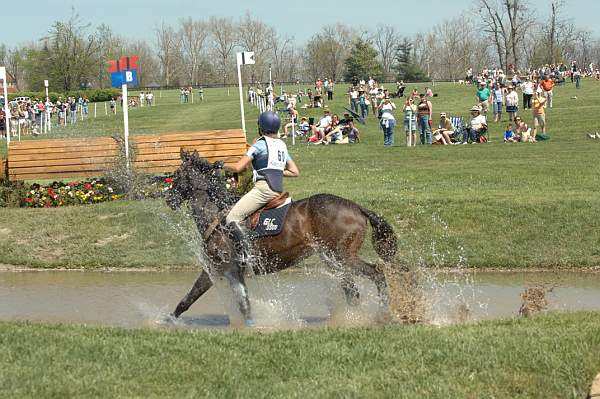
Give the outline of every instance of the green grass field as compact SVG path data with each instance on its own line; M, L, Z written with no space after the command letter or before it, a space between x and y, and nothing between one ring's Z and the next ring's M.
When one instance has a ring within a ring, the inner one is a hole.
M595 114L600 104L600 83L586 79L580 91L569 84L555 89L554 108L547 111L549 142L503 144L500 139L507 122L490 123L492 142L484 145L405 147L403 133L396 131L396 148L382 148L383 139L375 118L370 116L366 126L360 126L363 142L355 146L310 146L301 142L288 146L301 170L301 178L286 180L287 188L296 199L324 191L350 198L384 215L394 225L399 237L402 256L410 262L439 266L451 266L459 263L474 267L592 267L600 265L600 197L598 190L600 179L600 140L589 140L584 133L600 129ZM144 201L51 210L0 209L0 262L41 267L141 267L188 267L197 263L184 238L188 234L174 231L171 212L159 201ZM180 105L177 92L155 93L157 107L132 109L130 113L131 134L233 128L240 127L239 101L235 90L208 89L203 102ZM439 83L433 103L436 123L439 112L465 116L474 102L474 87ZM123 134L121 116L104 116L101 104L100 117L54 131L51 137L80 137ZM250 139L256 135L257 109L246 103L246 116ZM347 100L341 94L346 88L338 85L335 101L328 105L334 113L342 113ZM301 110L301 116L319 116L320 110ZM121 214L116 218L102 219L104 214ZM149 242L165 244L151 250ZM528 111L522 114L529 123L532 118Z
M189 331L140 329L136 330L24 323L0 323L0 397L42 397L46 398L93 397L329 398L586 398L593 378L600 369L600 313L577 313L542 316L524 320L486 322L478 324L439 328L425 326L303 330L262 334L231 331L225 332Z

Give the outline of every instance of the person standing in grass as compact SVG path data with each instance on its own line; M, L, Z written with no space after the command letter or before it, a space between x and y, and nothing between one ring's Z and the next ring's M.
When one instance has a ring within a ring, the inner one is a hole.
M428 100L423 92L420 96L420 102L417 107L417 112L418 124L420 132L420 138L421 144L432 144L432 134L431 130L432 120L432 103Z
M545 110L546 100L542 92L537 92L535 98L533 102L533 108L534 126L533 133L531 137L531 142L536 142L536 139L538 128L541 128L542 133L545 135L546 131Z
M479 106L483 115L487 115L488 109L488 103L491 96L491 92L484 81L480 82L479 87L476 93L476 98L479 104Z
M501 122L503 104L504 102L504 91L500 84L496 83L492 92L493 111L494 115L494 122Z
M403 109L404 115L404 128L406 137L407 145L410 146L416 146L416 140L417 118L417 108L412 97L408 97L406 101Z
M368 116L369 106L368 102L367 97L364 90L360 90L359 92L359 96L358 101L359 102L361 118L365 120Z
M394 130L396 122L393 112L396 108L395 104L391 102L389 98L384 98L382 103L379 105L379 109L381 116L380 124L383 130L384 134L384 146L388 147L394 145Z
M526 109L531 109L532 105L532 99L534 92L534 84L531 79L528 78L522 85L521 87L523 95L523 108Z
M507 93L505 97L506 109L510 122L513 122L515 114L518 110L518 103L519 99L518 95L511 84L507 88Z
M544 79L541 82L541 86L544 92L543 92L547 102L547 106L552 109L553 101L553 89L555 85L555 83L553 79L548 75L546 75Z
M354 87L351 87L349 94L349 104L353 112L358 113L358 100L359 94L358 90Z

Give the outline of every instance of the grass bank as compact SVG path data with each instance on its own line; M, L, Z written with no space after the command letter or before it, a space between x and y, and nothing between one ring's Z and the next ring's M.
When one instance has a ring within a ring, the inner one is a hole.
M11 322L0 324L0 396L17 397L139 397L323 397L466 398L470 397L521 398L585 398L591 382L600 369L600 334L600 315L595 313L545 315L526 320L495 321L472 325L438 328L424 326L290 331L261 334L238 332L135 330Z
M600 129L595 113L600 106L600 83L586 80L581 91L567 84L555 90L554 108L548 110L549 142L504 144L499 140L507 122L490 123L492 142L484 145L403 147L403 133L396 133L397 147L382 148L382 135L373 116L361 127L363 142L355 146L309 146L299 142L289 150L301 169L301 178L286 180L287 189L297 198L327 192L347 197L384 215L398 232L402 256L409 261L438 266L450 266L459 263L475 267L591 267L600 265L600 165L597 160L600 153L600 140L589 140L584 133ZM0 209L0 263L46 267L66 266L71 267L186 267L197 263L187 239L193 230L180 229L182 221L159 201L131 202L52 210ZM237 96L220 89L209 89L204 102L179 105L176 92L163 92L156 107L131 110L131 134L155 132L234 128L240 125ZM444 84L435 87L438 97L433 98L435 122L440 111L466 116L474 100L474 87ZM121 134L123 127L118 117L102 117L52 132L54 137L74 137ZM342 113L345 102L339 85L336 100L328 105L333 112ZM246 114L251 137L257 112L248 104ZM320 110L301 110L301 115L318 117ZM521 113L530 123L531 114Z

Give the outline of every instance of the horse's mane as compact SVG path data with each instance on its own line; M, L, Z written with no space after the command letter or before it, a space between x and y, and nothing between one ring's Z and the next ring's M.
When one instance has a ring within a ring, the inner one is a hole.
M206 190L210 201L214 203L220 210L230 207L239 200L238 196L231 191L226 186L227 180L224 174L219 169L215 169L207 160L194 153L189 159L188 162L194 171L204 176L207 185Z

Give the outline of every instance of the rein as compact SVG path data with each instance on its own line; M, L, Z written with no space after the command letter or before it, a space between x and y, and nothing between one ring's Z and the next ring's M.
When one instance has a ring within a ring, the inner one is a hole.
M209 224L207 228L203 234L203 239L206 241L212 234L220 223L222 219L226 216L229 211L230 210L226 208L226 209L221 210L215 217L211 223Z

